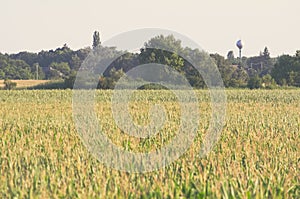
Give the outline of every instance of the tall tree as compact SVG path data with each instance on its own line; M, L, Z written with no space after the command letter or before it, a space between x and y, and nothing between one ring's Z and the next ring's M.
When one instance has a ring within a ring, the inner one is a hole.
M270 57L270 54L268 49L266 46L264 49L263 56L267 59L271 58Z
M101 45L100 37L100 33L97 31L95 31L93 35L93 47L94 49L100 45Z
M230 61L233 61L234 59L234 52L231 50L230 50L227 55L227 59Z
M283 55L279 57L272 71L272 76L278 84L283 85L287 83L290 86L300 86L300 60L297 59L299 59L296 55L294 56L287 55Z

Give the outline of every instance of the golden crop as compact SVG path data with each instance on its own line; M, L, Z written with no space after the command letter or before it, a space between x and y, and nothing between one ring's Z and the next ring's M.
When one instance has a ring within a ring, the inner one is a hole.
M139 174L133 174L119 171L106 167L91 155L84 146L75 128L72 116L72 90L34 91L20 90L18 91L0 91L0 198L196 198L300 198L300 114L300 90L227 90L227 106L226 123L223 129L222 136L212 152L207 157L199 158L199 152L203 136L207 131L211 112L210 99L207 91L197 91L200 110L200 123L194 143L186 153L179 159L166 168L149 173ZM153 137L146 139L140 139L127 135L116 126L111 113L111 101L112 91L97 91L97 100L96 111L102 128L113 143L127 150L143 152L158 149L170 141L177 131L180 123L180 107L174 95L169 91L136 91L128 105L134 122L141 125L147 124L150 120L148 113L150 106L158 103L165 107L167 121L161 130Z

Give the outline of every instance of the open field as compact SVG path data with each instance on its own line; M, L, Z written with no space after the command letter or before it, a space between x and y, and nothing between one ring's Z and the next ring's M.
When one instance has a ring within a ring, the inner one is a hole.
M180 159L163 169L149 173L139 174L133 174L119 171L106 167L95 159L87 150L82 143L76 130L72 117L72 90L62 90L44 91L38 90L18 90L14 91L0 91L0 198L206 198L300 198L300 116L300 90L227 90L227 108L226 121L221 138L210 154L203 159L198 156L203 136L207 132L210 115L210 101L207 91L198 91L201 119L194 144ZM117 128L112 118L110 102L112 91L97 91L97 114L107 136L117 145L127 150L138 151L145 151L157 149L173 137L179 125L180 117L179 106L172 94L168 91L141 91L135 92L129 107L134 121L140 124L145 124L150 121L147 117L148 108L155 103L159 103L167 109L167 122L161 131L156 135L148 139L139 139L126 135Z
M50 81L51 80L12 80L12 82L16 82L17 84L17 88L25 88L34 86L46 83ZM3 88L4 86L4 80L0 80L0 88Z

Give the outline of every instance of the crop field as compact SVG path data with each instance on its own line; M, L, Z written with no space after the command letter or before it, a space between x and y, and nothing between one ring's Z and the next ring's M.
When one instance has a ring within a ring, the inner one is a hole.
M210 98L207 91L203 90L197 91L200 119L196 137L188 151L177 160L165 168L147 173L130 173L107 167L90 154L82 142L75 126L72 115L72 90L19 90L7 91L1 90L0 96L0 198L300 198L300 90L226 90L227 98L226 120L220 139L211 152L206 157L200 157L199 153L204 136L207 132L211 113ZM172 92L167 90L151 91L138 90L134 92L128 107L134 122L141 125L146 125L149 121L148 113L150 105L159 104L165 107L167 119L162 129L154 137L140 139L130 136L118 129L113 119L111 108L111 99L113 91L97 91L95 110L100 124L107 137L111 139L114 144L126 150L136 152L145 152L159 149L174 137L179 127L180 119L180 107Z
M17 83L17 88L25 88L35 86L49 82L49 80L13 80L11 81ZM0 80L0 88L3 88L4 86L4 80Z

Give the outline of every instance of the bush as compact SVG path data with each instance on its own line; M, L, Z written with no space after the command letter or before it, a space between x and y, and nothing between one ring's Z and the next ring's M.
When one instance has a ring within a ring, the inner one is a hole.
M12 82L11 80L7 79L5 79L4 82L4 89L7 90L11 90L16 88L17 84L16 82Z
M56 80L58 81L52 81L42 84L41 84L34 86L26 88L29 90L41 90L45 89L49 90L60 89L66 89L64 81L60 80Z
M262 84L261 78L257 77L259 76L253 76L255 77L251 77L248 82L247 87L251 89L256 89L261 88Z

